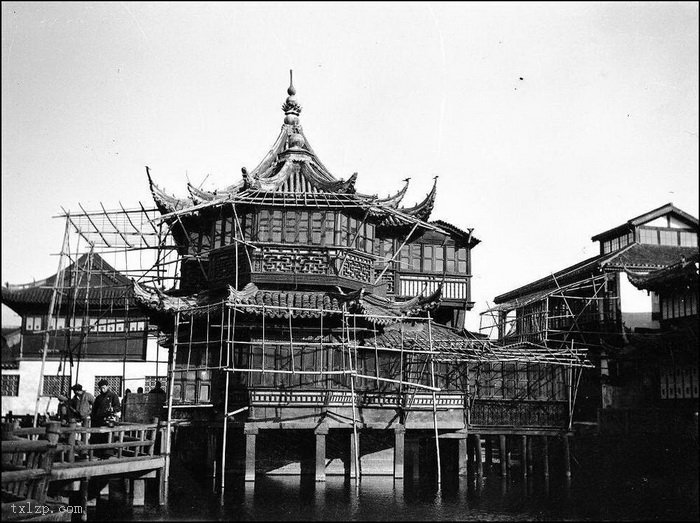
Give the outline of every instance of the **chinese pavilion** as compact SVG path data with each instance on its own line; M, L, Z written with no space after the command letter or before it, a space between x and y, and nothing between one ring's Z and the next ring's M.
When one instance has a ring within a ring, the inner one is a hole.
M409 208L401 205L409 181L395 194L384 198L356 191L357 172L346 179L336 178L316 155L300 124L301 107L290 81L281 131L272 148L252 171L243 168L241 181L211 193L188 184L189 197L179 198L165 193L147 172L153 198L174 239L179 257L179 283L169 291L134 283L135 295L164 334L163 343L170 348L174 368L169 385L169 418L197 428L179 441L205 438L206 463L241 463L247 480L253 480L256 470L271 473L314 473L319 480L330 474L388 473L403 477L404 436L414 472L425 452L425 440L433 434L440 469L438 433L449 433L445 444L458 441L460 472L466 465L466 436L479 376L465 362L476 362L475 336L464 330L464 314L471 309L471 250L480 242L472 233L440 220L429 221L436 199L437 179L423 201ZM565 373L552 370L547 387L554 395L528 411L553 432L566 424ZM556 364L573 362L567 355L553 355L529 347L529 351L508 353L506 360L515 362L526 356ZM315 445L309 450L304 435L315 433ZM493 405L480 413L491 424ZM315 456L315 464L306 468L308 454ZM224 430L220 440L211 428ZM232 450L227 462L227 444Z

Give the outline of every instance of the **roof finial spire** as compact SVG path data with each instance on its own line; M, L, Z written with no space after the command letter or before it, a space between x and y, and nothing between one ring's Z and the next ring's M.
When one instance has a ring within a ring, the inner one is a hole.
M293 71L294 70L290 69L290 84L288 89L287 90L288 95L292 96L296 94L296 91L293 85Z
M284 123L288 125L294 125L298 124L299 119L298 117L302 109L295 98L296 90L293 85L293 72L290 68L290 84L287 90L288 96L282 108L285 113Z

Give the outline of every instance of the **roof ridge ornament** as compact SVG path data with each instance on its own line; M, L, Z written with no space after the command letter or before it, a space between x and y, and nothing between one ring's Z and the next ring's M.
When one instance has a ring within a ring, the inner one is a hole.
M302 109L295 96L297 91L293 85L293 72L290 68L290 84L287 90L288 96L285 102L282 106L282 109L285 113L284 123L288 125L297 125L299 121L299 115Z

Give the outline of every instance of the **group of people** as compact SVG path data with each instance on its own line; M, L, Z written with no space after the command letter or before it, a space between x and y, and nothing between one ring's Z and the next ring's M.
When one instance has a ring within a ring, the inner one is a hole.
M70 388L74 394L71 399L59 396L61 403L59 409L62 419L67 420L73 420L81 424L90 418L92 427L113 427L115 422L119 419L122 411L122 406L119 396L111 390L107 380L102 379L97 382L99 393L96 397L84 390L81 384L77 383ZM93 433L90 437L90 444L108 443L108 434ZM107 459L113 455L113 450L95 450L95 456L102 459ZM162 395L164 400L165 392L159 380L149 393ZM125 392L124 399L130 392L128 388ZM80 453L81 459L85 457L85 453ZM139 394L144 390L139 386Z
M70 388L74 394L72 398L58 397L61 402L61 418L68 420L72 419L79 423L84 423L87 418L91 418L91 426L96 427L112 425L120 417L122 408L119 396L111 390L107 380L103 379L97 382L99 393L96 397L84 390L81 384L77 383ZM156 381L154 388L148 392L152 394L160 394L165 396L165 392L160 381ZM130 392L128 388L125 392L125 398ZM139 393L144 390L139 386Z

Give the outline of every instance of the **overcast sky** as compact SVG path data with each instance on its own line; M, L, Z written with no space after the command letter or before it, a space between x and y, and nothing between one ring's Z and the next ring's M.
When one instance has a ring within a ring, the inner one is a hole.
M44 3L2 2L2 282L23 283L49 276L56 270L64 223L50 217L64 209L79 210L78 202L88 209L152 202L143 166L149 165L155 180L170 192L185 197L187 179L206 189L222 188L240 179L240 167L254 168L274 142L282 122L289 69L293 69L304 132L323 163L340 179L358 171L358 191L383 195L401 188L403 178L412 178L405 205L424 199L436 174L440 178L433 217L473 230L482 243L473 250L473 298L477 303L467 326L478 327L478 312L497 295L598 253L589 237L668 202L698 217L698 3L357 3ZM3 306L3 323L10 318Z

